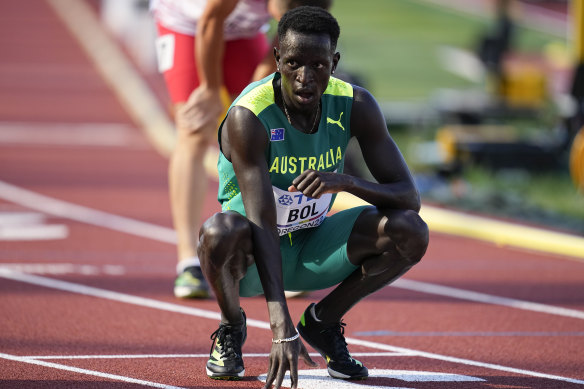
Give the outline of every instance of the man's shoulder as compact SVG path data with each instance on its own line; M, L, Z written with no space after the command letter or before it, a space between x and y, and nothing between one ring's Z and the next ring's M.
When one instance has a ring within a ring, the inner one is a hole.
M329 95L345 97L353 97L354 91L353 85L340 79L331 76L329 80L328 85L324 93L325 95Z
M261 80L250 84L244 90L234 102L233 106L241 106L246 108L253 112L256 116L269 106L275 103L274 92L272 82L273 76L269 76Z

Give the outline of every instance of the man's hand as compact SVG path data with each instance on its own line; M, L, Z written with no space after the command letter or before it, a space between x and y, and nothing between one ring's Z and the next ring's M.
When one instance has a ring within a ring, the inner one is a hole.
M279 345L273 342L269 358L269 366L266 381L265 389L271 388L273 383L275 389L279 389L283 381L286 371L290 371L291 385L291 389L296 389L298 385L298 359L300 355L305 363L311 367L316 367L319 365L312 360L299 337L295 341L279 343Z
M189 132L195 132L200 130L209 126L217 127L219 116L223 110L223 105L220 93L220 89L210 88L201 85L193 91L186 102L178 110L176 118L177 126Z
M287 190L293 192L299 191L306 196L313 198L318 198L327 193L337 193L344 190L348 176L332 172L314 171L316 170L307 169L294 179L291 186Z

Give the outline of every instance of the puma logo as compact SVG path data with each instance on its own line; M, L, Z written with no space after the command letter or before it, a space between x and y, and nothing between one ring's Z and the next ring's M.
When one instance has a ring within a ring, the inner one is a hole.
M327 123L337 124L344 132L345 130L345 129L341 123L341 119L344 112L341 112L341 113L338 120L334 120L329 117L327 117Z

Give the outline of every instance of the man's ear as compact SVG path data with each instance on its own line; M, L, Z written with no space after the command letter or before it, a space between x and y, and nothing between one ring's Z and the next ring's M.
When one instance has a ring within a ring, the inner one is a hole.
M274 57L276 62L277 71L280 71L279 64L280 56L279 51L277 47L274 47L273 52Z
M340 59L340 54L341 53L337 52L333 55L333 62L332 66L331 73L334 73L337 67L338 63Z

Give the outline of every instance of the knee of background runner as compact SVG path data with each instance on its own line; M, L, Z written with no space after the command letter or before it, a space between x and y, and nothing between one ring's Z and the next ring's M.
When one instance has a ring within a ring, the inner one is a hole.
M429 231L427 225L417 212L410 210L400 210L398 211L392 211L387 220L384 230L395 245L397 250L404 259L413 266L419 262L425 253L429 242Z
M199 236L198 254L201 262L202 267L208 271L220 272L221 269L226 268L231 269L232 274L235 271L234 277L242 278L249 263L252 262L251 255L252 251L251 228L247 219L239 213L230 211L215 214L205 221L200 231ZM233 262L228 266L224 266L228 261Z

